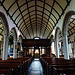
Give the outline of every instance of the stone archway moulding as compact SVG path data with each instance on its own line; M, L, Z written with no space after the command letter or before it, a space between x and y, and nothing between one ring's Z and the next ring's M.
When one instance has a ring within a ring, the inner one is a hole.
M20 44L21 42L22 44L22 40L24 38L20 35L19 34L19 38L21 38Z
M54 40L54 36L52 34L50 37L51 44L50 51L50 55L55 54L56 55L54 47L56 45L52 43L56 42Z
M59 58L60 57L59 54L60 56L59 51L59 33L61 32L59 27L56 28L55 37L55 43L56 53L56 57Z
M64 53L64 57L65 59L69 59L69 55L68 46L68 40L67 36L68 24L70 19L72 15L75 15L75 11L70 11L66 13L63 23L62 29L63 41L63 45Z
M17 51L16 47L17 43L17 33L15 28L14 26L11 30L13 33L13 43L14 41L13 50L13 58L16 58L17 56Z
M13 33L14 38L13 36L15 42L16 40L17 42L17 35L16 28L14 26L11 30Z
M9 30L9 26L7 20L5 16L1 11L0 14L0 18L1 18L4 29L4 40L3 53L2 60L7 60L8 56L8 40Z
M19 35L19 38L21 38L20 43L20 50L23 51L22 46L22 39L23 39L21 35Z

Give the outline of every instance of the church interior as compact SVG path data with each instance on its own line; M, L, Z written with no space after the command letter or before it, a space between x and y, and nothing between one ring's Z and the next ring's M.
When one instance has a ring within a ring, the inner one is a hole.
M0 75L75 75L75 0L0 0Z

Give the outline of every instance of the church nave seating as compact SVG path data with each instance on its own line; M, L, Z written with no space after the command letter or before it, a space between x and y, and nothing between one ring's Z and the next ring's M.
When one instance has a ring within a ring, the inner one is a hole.
M32 58L24 57L20 58L17 58L13 59L13 58L6 60L0 60L0 74L7 75L23 75L27 72L28 68L28 67L30 64L32 60Z
M41 57L41 62L43 66L44 70L45 70L47 75L58 75L63 74L70 75L74 75L75 73L75 59L67 60L66 60L63 58L55 58L47 57L43 57L42 59Z

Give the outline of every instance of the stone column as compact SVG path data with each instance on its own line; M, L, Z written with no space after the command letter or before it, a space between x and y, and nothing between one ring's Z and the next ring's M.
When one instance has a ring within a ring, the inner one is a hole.
M75 56L75 35L74 38L74 45L73 43L74 51L74 58Z
M1 58L3 55L3 40L1 43Z
M4 38L4 42L3 53L2 60L7 60L8 56L8 37L5 33Z
M59 58L60 57L59 54L60 56L59 49L59 37L60 29L58 29L55 37L55 43L56 53L56 57Z
M20 50L23 51L21 42L20 45Z
M21 53L23 52L22 45L20 42L20 51L18 51L18 57L21 57L23 55Z
M14 40L13 52L13 58L16 58L17 56L17 49L16 48L17 42L18 41Z
M55 42L56 52L56 57L59 58L59 39L57 38Z
M68 59L69 61L69 56L68 45L68 39L66 34L64 34L63 39L63 45L64 55L64 59Z

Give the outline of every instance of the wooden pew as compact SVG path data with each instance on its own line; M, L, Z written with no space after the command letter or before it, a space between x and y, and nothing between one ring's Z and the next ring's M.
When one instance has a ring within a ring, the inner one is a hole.
M66 68L71 68L75 69L75 64L70 64L72 65L68 64L66 65L50 65L49 70L49 74L52 75L53 75L54 71L55 73L56 68L63 68L68 69Z
M59 58L53 58L45 57L47 58L42 58L43 64L47 64L45 65L47 66L43 65L46 66L43 68L46 68L47 73L48 71L47 75L53 75L53 74L55 75L56 74L57 74L59 70L60 72L59 73L62 73L61 72L61 71L60 68L63 70L65 71L63 71L62 71L64 75L66 69L67 70L71 71L70 70L73 70L74 72L75 68L75 60L71 59L73 60L66 60L62 58L57 59ZM73 72L69 72L71 73ZM68 68L69 68L70 69L68 69ZM54 74L54 73L55 72L55 74ZM68 74L69 74L69 73L68 72Z
M57 67L59 68L54 67L53 70L53 75L58 75L63 74L70 75L74 74L75 75L75 68L64 68L60 67L62 68Z
M29 63L31 61L31 57L30 59L28 58L16 58L16 59L2 60L0 60L0 74L9 75L24 75L24 73L28 65L28 61Z

